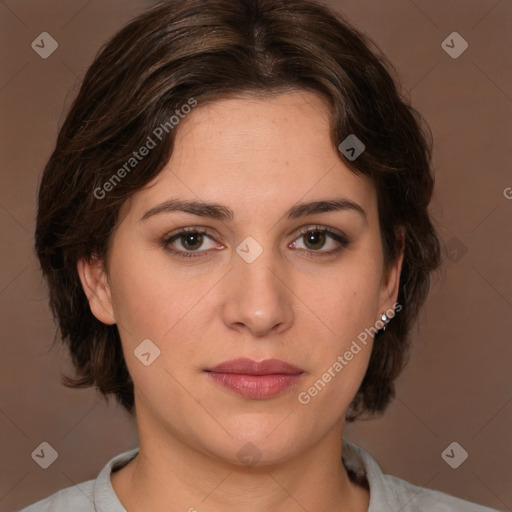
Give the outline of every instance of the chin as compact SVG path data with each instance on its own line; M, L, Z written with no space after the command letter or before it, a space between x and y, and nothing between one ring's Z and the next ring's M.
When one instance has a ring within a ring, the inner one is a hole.
M246 415L232 423L225 421L223 425L232 437L223 430L219 438L213 435L208 437L208 450L216 456L231 464L250 466L272 465L281 463L292 457L303 449L307 448L308 441L311 437L302 424L300 430L291 423L289 419L284 421L288 423L284 428L283 419L287 417L282 408L279 415L268 415L266 419L259 415Z

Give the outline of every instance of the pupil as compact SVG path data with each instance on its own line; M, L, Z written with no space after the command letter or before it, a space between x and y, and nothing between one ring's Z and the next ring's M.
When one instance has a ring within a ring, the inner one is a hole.
M200 247L202 242L202 234L198 233L194 233L192 234L187 234L182 236L181 240L184 247L192 250L196 249ZM197 247L193 247L194 245L199 246Z
M311 232L306 235L306 244L308 247L316 245L320 244L320 247L324 246L325 240L325 233L319 232ZM315 243L315 239L319 239L318 238L320 239L316 241L316 244ZM312 247L315 248L319 248L319 247Z

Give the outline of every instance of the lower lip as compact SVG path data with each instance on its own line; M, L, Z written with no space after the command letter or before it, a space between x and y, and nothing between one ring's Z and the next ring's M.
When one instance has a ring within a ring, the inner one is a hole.
M229 373L208 372L209 376L221 385L244 397L252 399L267 399L278 395L295 385L303 374L281 374L253 375Z

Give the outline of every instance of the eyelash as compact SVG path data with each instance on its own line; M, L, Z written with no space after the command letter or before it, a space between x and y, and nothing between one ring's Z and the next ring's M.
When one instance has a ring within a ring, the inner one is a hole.
M309 227L302 229L294 241L304 236L309 233L324 233L333 240L339 243L340 247L328 251L300 249L306 252L309 257L328 257L338 253L349 245L349 242L345 236L334 231L327 227L317 226ZM213 240L213 237L205 230L201 228L190 227L180 229L176 232L163 238L161 244L163 248L180 258L188 259L200 257L204 257L208 251L201 250L189 251L176 250L169 247L170 244L185 234L199 234L204 235Z

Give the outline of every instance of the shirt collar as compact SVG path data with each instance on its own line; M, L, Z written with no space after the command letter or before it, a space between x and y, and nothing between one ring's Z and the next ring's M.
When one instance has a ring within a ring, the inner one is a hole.
M377 463L369 453L347 440L343 439L342 455L345 465L349 467L360 477L365 476L369 484L370 498L368 512L380 512L383 510L399 510L401 506L396 492L386 479L385 476Z
M398 510L399 501L393 488L389 486L378 464L366 451L347 440L343 438L343 445L342 452L344 465L349 468L360 478L364 478L368 481L370 492L370 499L368 512L380 512L384 510ZM114 491L111 483L110 476L113 469L119 468L129 463L140 452L138 447L115 456L110 460L97 477L94 487L94 502L96 512L126 512Z

